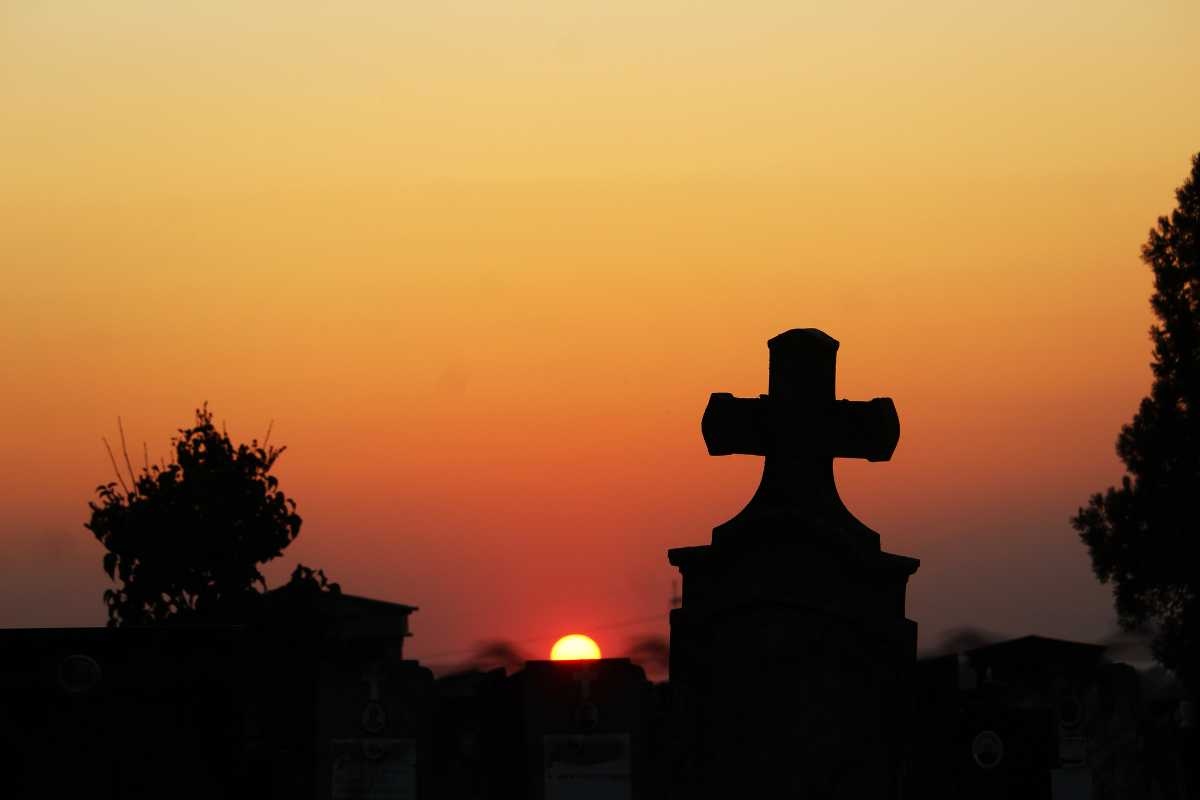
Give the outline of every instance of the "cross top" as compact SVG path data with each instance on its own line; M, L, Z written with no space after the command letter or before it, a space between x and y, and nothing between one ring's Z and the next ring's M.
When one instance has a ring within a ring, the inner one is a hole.
M859 401L835 400L835 378L838 341L817 329L792 329L769 340L769 393L756 398L739 398L727 393L712 393L702 420L702 432L710 455L744 454L765 456L763 476L759 488L743 514L758 512L801 512L830 521L829 513L839 510L849 516L838 497L832 470L833 458L861 458L873 461L889 461L899 439L899 418L890 397Z

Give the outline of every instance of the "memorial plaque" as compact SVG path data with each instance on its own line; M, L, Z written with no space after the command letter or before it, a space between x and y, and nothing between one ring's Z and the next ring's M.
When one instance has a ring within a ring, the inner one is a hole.
M1092 775L1089 769L1067 768L1051 770L1051 797L1055 800L1090 800L1093 796Z
M331 741L332 753L332 800L416 800L416 748L414 739L373 739L336 739Z
M630 736L626 734L589 734L575 735L556 734L544 736L544 784L546 800L629 800L631 796L631 781Z
M1063 767L1078 767L1087 763L1087 740L1081 736L1073 736L1071 737L1060 737L1059 742L1059 759Z
M984 769L992 769L1000 764L1004 756L1004 742L998 734L990 730L986 730L977 734L972 741L972 756L977 765Z

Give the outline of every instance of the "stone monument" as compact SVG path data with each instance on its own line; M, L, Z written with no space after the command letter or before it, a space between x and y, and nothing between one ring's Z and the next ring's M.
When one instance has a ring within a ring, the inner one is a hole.
M892 399L851 402L834 398L837 341L816 329L795 329L770 339L769 392L755 399L713 393L703 417L702 430L710 455L746 454L766 457L761 482L749 504L734 518L714 529L710 545L671 549L667 556L683 577L682 605L671 613L671 665L675 750L670 770L677 797L753 796L856 799L900 797L911 703L909 687L916 649L916 623L905 618L905 588L919 561L881 551L878 534L856 519L840 500L833 477L834 457L888 461L899 439L899 422Z

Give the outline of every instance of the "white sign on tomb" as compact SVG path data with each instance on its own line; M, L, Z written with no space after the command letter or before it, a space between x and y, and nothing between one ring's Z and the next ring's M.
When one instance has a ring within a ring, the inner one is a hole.
M629 800L631 796L630 739L629 734L588 734L578 735L556 734L544 736L544 783L546 800Z
M414 739L374 739L332 739L332 800L416 800L416 748Z

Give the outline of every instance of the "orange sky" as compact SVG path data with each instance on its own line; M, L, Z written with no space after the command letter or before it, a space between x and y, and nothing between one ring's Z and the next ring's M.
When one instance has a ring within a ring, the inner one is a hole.
M559 633L592 630L607 654L638 633L663 633L672 577L665 548L704 542L753 492L759 459L706 457L698 423L709 391L765 392L767 338L790 327L819 327L841 340L839 394L895 397L904 433L891 464L839 463L839 482L850 509L881 533L886 548L922 559L909 599L926 645L954 625L1095 639L1112 626L1111 607L1067 521L1077 506L1121 475L1111 443L1149 385L1149 276L1137 250L1200 146L1200 109L1194 97L1200 7L1192 2L761 2L738 6L669 0L396 3L45 2L0 10L0 360L6 377L0 412L9 425L0 459L0 626L102 623L100 548L82 527L93 487L112 476L101 441L121 414L134 449L165 455L170 434L206 399L236 438L259 436L274 419L274 439L290 446L278 469L305 520L301 538L270 573L278 579L298 560L324 568L349 591L418 604L413 654L444 663L482 638L516 638L542 656ZM659 615L656 621L604 631L604 624Z

